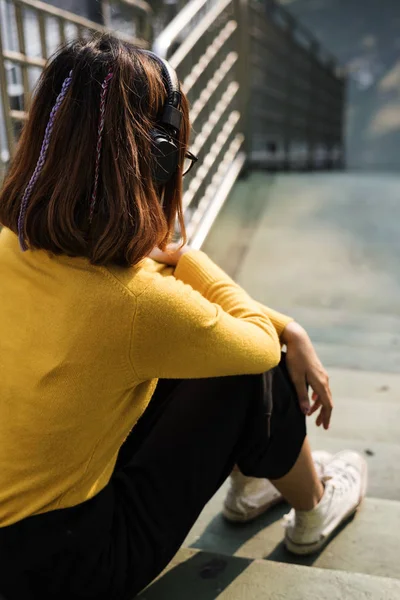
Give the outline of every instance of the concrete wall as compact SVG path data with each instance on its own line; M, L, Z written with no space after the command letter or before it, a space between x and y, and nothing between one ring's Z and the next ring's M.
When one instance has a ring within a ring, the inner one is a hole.
M349 168L396 170L400 167L400 0L280 0L282 4L304 23L339 59L350 70L350 80L348 94L347 127L347 158Z

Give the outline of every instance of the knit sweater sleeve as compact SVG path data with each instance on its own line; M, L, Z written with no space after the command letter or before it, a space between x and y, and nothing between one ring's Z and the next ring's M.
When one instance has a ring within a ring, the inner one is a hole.
M253 300L201 251L190 251L181 258L175 270L174 276L165 277L155 276L152 282L138 298L136 312L132 330L131 355L132 366L140 380L156 378L195 378L260 373L276 366L280 359L280 346L277 332L270 319L261 306Z
M280 338L285 328L289 323L294 321L294 319L275 310L265 306L263 304L257 303L259 307L269 318L274 326L277 333Z

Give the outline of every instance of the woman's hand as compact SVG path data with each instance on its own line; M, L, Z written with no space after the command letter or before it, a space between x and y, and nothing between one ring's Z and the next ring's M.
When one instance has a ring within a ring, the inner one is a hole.
M176 266L180 258L187 252L192 249L188 246L182 246L178 244L168 244L166 251L163 251L158 248L154 248L148 257L156 261L167 265Z
M287 325L281 337L282 342L287 346L287 355L286 362L289 374L296 389L302 411L309 416L320 409L316 422L317 426L323 425L325 429L329 428L333 406L332 397L329 385L329 378L323 366L318 357L311 341L307 333L299 324L292 322ZM308 384L313 390L312 397L313 404L311 407L307 388Z

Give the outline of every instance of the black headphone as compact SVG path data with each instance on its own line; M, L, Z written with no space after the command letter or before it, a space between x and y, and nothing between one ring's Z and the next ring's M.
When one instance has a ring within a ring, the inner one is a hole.
M179 137L182 121L182 113L180 109L181 95L179 81L177 74L167 61L150 51L143 50L143 52L153 58L160 66L167 89L167 99L162 110L162 113L156 127L151 131L153 154L153 175L155 182L161 185L166 184L177 171L179 158Z

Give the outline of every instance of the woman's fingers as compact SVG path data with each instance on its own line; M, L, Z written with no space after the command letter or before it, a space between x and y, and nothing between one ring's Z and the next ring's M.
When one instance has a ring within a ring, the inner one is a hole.
M149 255L149 258L166 265L176 266L181 256L190 250L190 246L183 246L179 244L175 243L170 243L167 247L165 251L160 250L158 247L154 248Z
M329 426L332 410L332 406L330 406L328 410L323 405L318 395L314 392L312 396L314 402L309 412L309 416L311 416L320 409L320 412L316 420L317 427L323 424L326 430Z
M165 257L165 253L162 251L157 247L155 247L151 252L148 257L158 262L162 262Z
M313 387L314 391L318 397L318 401L321 406L321 410L316 422L319 427L322 424L325 429L329 428L330 421L333 408L333 403L332 396L329 385L329 380L327 375L325 375L323 380L316 383Z
M285 330L284 340L287 347L286 362L290 376L295 386L299 401L300 407L304 414L312 414L319 410L320 411L317 418L317 425L323 425L326 430L329 427L333 405L328 376L319 359L308 335L303 328L294 323L290 323ZM313 403L311 408L308 391L308 384L313 391L312 397Z
M294 381L293 382L295 386L300 406L301 409L304 414L308 415L310 411L310 403L308 391L305 380L301 378Z
M320 401L319 400L319 399L315 392L314 392L312 396L314 403L311 407L309 414L310 417L313 414L322 406Z
M323 425L326 430L329 428L330 424L333 407L334 406L329 406L331 407L322 407L321 412Z

